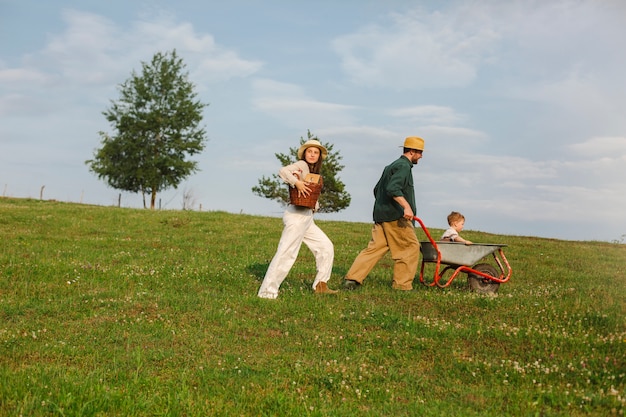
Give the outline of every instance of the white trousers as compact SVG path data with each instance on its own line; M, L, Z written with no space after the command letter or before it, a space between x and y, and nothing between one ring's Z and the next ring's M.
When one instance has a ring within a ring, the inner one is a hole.
M314 290L319 282L328 282L331 276L334 254L334 248L332 242L327 236L313 221L313 213L311 209L302 208L290 205L285 211L283 217L284 228L275 254L270 264L258 293L259 297L273 299L277 298L280 286L288 274L296 259L303 242L311 250L315 257L317 273L312 286Z

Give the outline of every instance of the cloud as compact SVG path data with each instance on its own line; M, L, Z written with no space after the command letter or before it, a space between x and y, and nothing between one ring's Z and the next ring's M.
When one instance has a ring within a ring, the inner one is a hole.
M333 50L340 56L342 67L347 77L355 83L372 87L387 87L397 89L416 89L466 86L475 80L479 66L483 60L488 59L491 48L498 39L498 34L491 28L490 21L482 14L473 12L472 8L449 9L446 13L436 12L428 13L418 8L406 14L394 14L389 16L388 21L383 24L373 24L365 27L354 33L338 37L332 41Z
M426 103L440 92L448 99L446 104L464 97L467 101L471 96L478 105L490 98L499 98L503 105L492 111L494 118L489 121L493 130L509 116L504 111L518 111L520 105L537 106L542 114L529 120L538 129L553 134L549 141L570 142L594 133L598 121L605 127L604 134L617 134L623 131L620 110L626 107L626 83L614 81L625 79L619 74L626 66L626 55L613 52L626 48L626 34L620 17L626 14L626 3L614 0L602 2L558 0L549 2L495 2L450 2L434 11L428 11L425 7L410 9L404 13L384 16L379 21L335 38L332 45L347 79L365 88L390 88L398 91L425 90L432 93L416 100ZM457 115L452 106L446 105L452 112L439 114L441 121L424 122L415 114L414 122L446 126L477 122L474 114ZM479 95L469 87L476 87L484 93ZM544 142L548 139L535 136L534 140ZM442 88L455 91L451 96ZM464 117L454 121L453 116Z
M196 71L194 71L198 78L202 77L202 74L206 74L206 79L213 83L224 81L237 77L247 77L259 71L263 64L257 61L250 61L239 58L237 54L231 51L225 51L216 53L214 57L208 58L201 60Z
M8 69L0 69L0 81L5 87L10 89L12 84L21 84L28 83L43 84L49 79L46 74L36 69L28 68L10 68Z
M431 125L423 125L418 129L421 135L432 140L432 144L441 151L445 152L445 148L438 145L441 144L456 152L467 149L478 144L487 142L489 137L483 132L468 128L460 127Z
M330 136L340 136L355 137L368 138L376 140L392 137L397 137L398 133L392 130L387 129L375 126L359 125L353 125L349 126L338 126L322 128L317 131Z
M61 32L49 35L48 42L41 50L24 54L19 66L11 68L4 65L0 69L0 82L4 91L0 98L0 116L26 116L30 114L40 117L53 112L64 113L77 105L76 113L93 104L98 114L115 94L115 87L129 78L133 70L139 72L141 62L149 62L155 53L176 49L185 64L193 82L203 87L235 78L245 78L260 70L263 64L257 61L243 59L234 51L219 45L210 35L196 33L191 24L177 22L167 15L153 16L152 20L139 20L125 27L97 14L69 9L61 12L65 27ZM13 90L17 92L8 95Z
M204 83L212 83L251 75L260 70L263 64L258 61L241 59L236 52L217 44L211 35L197 33L191 24L176 22L172 17L165 15L156 16L151 20L137 21L129 27L123 27L97 14L69 9L64 11L62 16L67 26L62 32L49 37L49 42L42 51L30 54L24 58L22 68L3 69L0 75L3 79L12 78L21 83L33 82L40 84L48 83L52 77L61 89L73 86L106 86L119 84L130 75L131 70L140 71L140 62L149 62L155 53L176 49L189 69L193 69L194 79L200 80Z
M18 117L35 113L42 115L54 111L54 106L50 104L47 104L40 100L34 99L28 95L19 93L7 94L0 97L0 117Z
M414 122L425 122L435 124L442 124L455 125L467 120L467 116L458 113L452 108L447 106L427 105L391 109L387 112L392 116L406 118Z
M267 79L257 79L252 82L253 93L252 104L254 108L282 122L284 125L302 129L307 127L312 130L325 126L339 126L350 125L355 120L352 114L355 106L320 101L309 96L302 87L294 84L279 82Z
M569 149L582 156L588 156L603 157L609 159L622 159L626 158L626 137L595 137L580 143L570 145Z

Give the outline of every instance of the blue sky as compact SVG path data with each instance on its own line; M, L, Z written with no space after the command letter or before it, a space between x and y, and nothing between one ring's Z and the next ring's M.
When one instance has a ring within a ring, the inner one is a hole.
M345 169L339 174L353 200L349 208L337 214L317 215L320 219L371 222L372 189L385 165L397 158L405 135L419 135L427 141L424 157L414 169L418 214L430 228L446 228L446 215L453 210L466 214L466 230L576 240L623 240L626 232L626 2L618 0L465 1L333 0L309 1L283 0L176 1L0 0L0 186L4 196L38 198L44 185L43 198L115 206L119 193L95 177L84 163L100 145L98 131L112 132L102 114L119 95L117 88L156 53L175 49L184 62L201 100L209 104L203 116L209 139L204 153L195 157L201 169L178 188L159 194L163 208L180 210L185 192L197 209L280 217L283 209L276 203L251 194L260 177L272 175L280 168L274 154L288 152L309 130L340 152ZM122 193L123 207L142 207L141 196Z

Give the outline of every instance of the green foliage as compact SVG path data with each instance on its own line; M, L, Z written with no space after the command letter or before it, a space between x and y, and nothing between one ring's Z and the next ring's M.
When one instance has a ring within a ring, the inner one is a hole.
M338 212L348 207L351 200L350 194L345 191L345 185L339 178L339 173L345 167L339 163L343 157L337 152L334 151L334 145L328 142L324 143L320 139L320 143L327 148L328 154L322 165L321 174L323 178L324 184L319 200L320 208L319 213L329 213ZM252 191L255 195L277 201L285 208L289 203L289 194L288 187L277 173L269 177L263 176L259 181L257 186L252 187ZM274 154L280 163L281 167L294 163L298 160L297 156L297 152L300 146L310 139L319 139L308 131L307 134L307 140L301 137L299 145L289 149L289 154L279 153Z
M156 53L150 64L142 63L142 72L139 76L133 71L131 78L120 86L121 98L103 113L116 132L113 136L105 132L100 132L102 147L94 153L94 159L86 161L89 169L115 189L151 195L150 207L154 208L157 193L171 187L176 188L182 180L197 171L197 163L186 158L201 152L205 145L205 130L199 126L202 119L202 110L206 105L197 100L193 84L188 81L187 73L182 73L185 67L175 50L167 54Z
M470 293L460 278L448 289L419 286L407 293L390 289L393 262L388 255L376 266L360 290L319 297L310 289L315 275L315 259L304 246L276 301L259 299L256 294L282 231L281 219L213 212L136 210L0 197L0 415L49 416L175 416L598 416L624 415L626 381L626 296L626 247L622 244L565 241L489 234L470 230L463 233L474 242L507 243L506 253L514 272L510 282L501 285L497 298ZM371 223L316 221L335 244L335 259L330 286L337 289L356 254L369 242Z

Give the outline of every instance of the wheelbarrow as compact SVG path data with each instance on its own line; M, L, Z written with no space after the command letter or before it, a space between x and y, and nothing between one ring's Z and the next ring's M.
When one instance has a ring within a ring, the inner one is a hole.
M509 281L512 271L510 265L505 256L503 248L508 245L502 244L495 244L475 243L469 244L440 241L435 241L420 218L414 217L425 233L428 241L420 242L422 258L420 273L420 283L429 286L448 287L459 274L463 273L467 274L468 283L471 290L480 293L497 293L500 284ZM424 279L425 264L435 264L435 269L432 281ZM487 262L478 262L491 255L497 267ZM451 273L448 278L444 278L447 273Z

